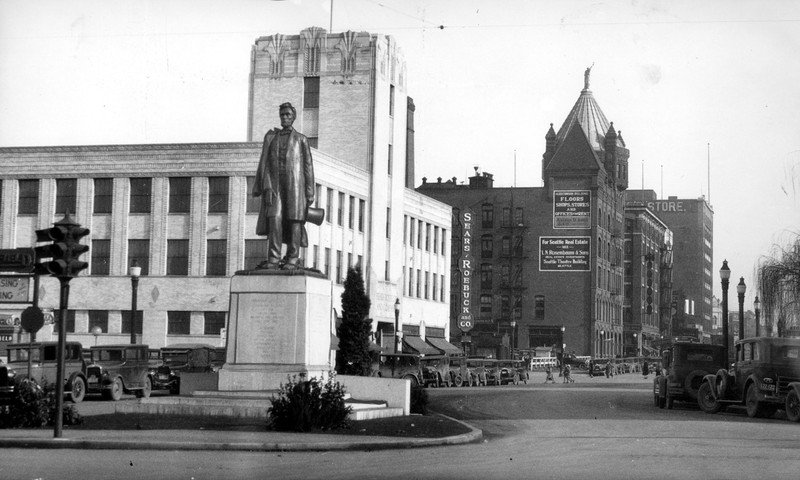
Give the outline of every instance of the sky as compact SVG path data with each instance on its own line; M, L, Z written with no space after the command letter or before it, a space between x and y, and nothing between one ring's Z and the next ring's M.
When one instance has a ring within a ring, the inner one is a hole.
M246 141L249 51L257 38L278 33L292 35L314 25L336 33L349 30L392 35L397 41L407 62L408 94L415 100L416 186L423 177L464 180L478 168L495 176L495 186L541 187L541 160L550 123L557 131L581 93L585 68L592 66L590 89L604 113L622 135L630 151L630 188L655 190L659 197L697 198L705 195L714 210L714 293L720 297L718 269L726 258L732 271L732 305L739 276L748 284L746 308L752 308L755 268L760 258L793 241L800 230L800 2L792 0L621 1L599 0L129 0L0 0L0 147Z

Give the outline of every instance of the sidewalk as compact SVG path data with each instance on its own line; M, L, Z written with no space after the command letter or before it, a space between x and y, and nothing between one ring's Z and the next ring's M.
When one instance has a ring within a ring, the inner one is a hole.
M50 427L41 429L4 429L0 438L0 448L75 449L174 450L261 451L265 452L294 451L368 450L413 448L442 445L453 445L480 441L483 437L482 431L460 421L442 415L446 420L466 426L469 431L463 434L436 438L419 438L320 433L300 433L267 431L175 430L91 430L63 428L61 438L54 438L54 429Z

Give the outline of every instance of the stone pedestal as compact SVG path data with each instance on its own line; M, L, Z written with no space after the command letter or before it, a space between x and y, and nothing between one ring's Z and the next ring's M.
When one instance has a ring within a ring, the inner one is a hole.
M310 377L323 377L331 370L330 359L332 320L331 282L319 273L304 271L283 271L262 270L239 272L231 279L230 305L227 338L226 363L219 372L218 391L260 391L275 390L291 376L303 373Z

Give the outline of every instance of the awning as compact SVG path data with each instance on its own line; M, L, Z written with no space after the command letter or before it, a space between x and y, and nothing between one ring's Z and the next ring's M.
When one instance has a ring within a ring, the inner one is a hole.
M435 337L426 337L426 341L433 346L446 354L453 355L458 355L462 354L462 350L447 341L443 338Z
M405 335L403 338L403 344L408 347L414 352L425 355L435 355L440 354L440 351L427 343L418 336Z

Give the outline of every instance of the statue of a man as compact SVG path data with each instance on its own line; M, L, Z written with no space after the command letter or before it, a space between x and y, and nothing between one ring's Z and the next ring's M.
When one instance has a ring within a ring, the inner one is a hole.
M293 270L298 268L300 248L309 246L305 226L308 207L314 203L315 185L312 156L307 137L293 129L292 125L296 117L296 109L289 103L282 103L279 108L281 129L275 128L269 131L265 136L252 194L262 199L256 230L257 235L266 235L268 239L268 258L257 267L259 268ZM285 256L281 259L282 244L286 243L287 247Z

